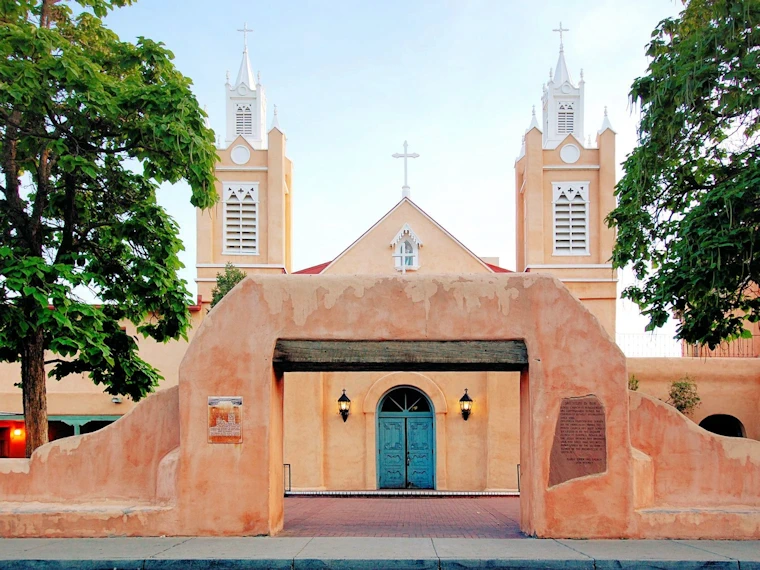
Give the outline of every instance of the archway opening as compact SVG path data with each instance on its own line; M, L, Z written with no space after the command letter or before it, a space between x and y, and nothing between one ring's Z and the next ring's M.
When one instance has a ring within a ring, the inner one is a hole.
M715 434L732 437L746 437L746 431L740 420L733 416L725 414L716 414L705 417L699 424L700 427Z
M434 412L431 402L423 392L413 387L405 386L398 386L386 394L379 402L377 416L377 484L379 489L435 489L435 435Z

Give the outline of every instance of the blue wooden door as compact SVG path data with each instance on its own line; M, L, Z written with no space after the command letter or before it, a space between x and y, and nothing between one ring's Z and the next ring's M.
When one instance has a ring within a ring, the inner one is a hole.
M406 488L406 440L405 417L385 417L379 419L379 428L378 441L379 447L378 468L380 488Z
M431 489L434 487L433 434L433 417L407 417L406 421L407 455L407 488Z

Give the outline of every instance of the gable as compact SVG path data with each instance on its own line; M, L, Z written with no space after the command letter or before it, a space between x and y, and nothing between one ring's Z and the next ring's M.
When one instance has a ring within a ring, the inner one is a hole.
M321 274L398 274L396 267L395 248L400 241L408 238L416 241L419 248L419 266L414 273L450 274L455 273L492 273L492 269L470 251L409 199L405 198L342 253L328 266L323 270Z

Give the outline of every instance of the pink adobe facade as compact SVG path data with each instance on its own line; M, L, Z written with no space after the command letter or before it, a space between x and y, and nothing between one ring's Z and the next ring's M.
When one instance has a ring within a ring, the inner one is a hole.
M524 339L528 352L528 365L519 378L522 405L520 451L524 485L521 497L521 528L525 533L545 537L760 538L760 442L710 435L667 406L627 390L626 359L592 315L556 279L519 275L395 277L262 276L245 280L204 320L181 365L179 387L152 396L115 424L94 434L49 443L28 459L2 461L0 531L3 536L197 535L219 536L277 534L283 525L283 376L272 366L272 351L276 338L382 340ZM561 399L593 394L602 403L606 422L607 471L549 487L550 451ZM207 397L220 394L243 396L243 444L216 445L207 443ZM371 401L391 382L382 379L367 395ZM66 487L53 484L66 472ZM93 464L103 466L91 476ZM702 465L709 450L710 465Z

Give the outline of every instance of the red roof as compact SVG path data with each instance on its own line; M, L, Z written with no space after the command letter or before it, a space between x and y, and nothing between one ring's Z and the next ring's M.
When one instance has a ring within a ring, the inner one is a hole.
M500 267L496 265L485 262L484 262L488 267L496 273L512 273L513 271Z
M294 272L292 274L320 274L331 262L332 264L332 260L327 262L307 268Z

